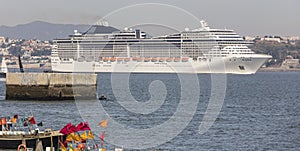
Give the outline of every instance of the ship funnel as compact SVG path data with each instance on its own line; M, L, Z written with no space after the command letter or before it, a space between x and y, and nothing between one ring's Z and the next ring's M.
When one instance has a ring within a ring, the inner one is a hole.
M139 39L141 38L141 33L139 29L137 29L136 31L135 29L136 38Z

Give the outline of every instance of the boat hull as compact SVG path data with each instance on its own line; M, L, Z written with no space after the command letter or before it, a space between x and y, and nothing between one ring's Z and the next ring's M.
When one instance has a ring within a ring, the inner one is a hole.
M42 144L44 148L52 146L51 145L51 136L40 136L42 137L34 136L29 137L16 135L14 136L0 136L0 149L17 149L20 144L25 141L26 143L26 147L29 148L36 148L37 140L42 141ZM57 150L59 147L59 138L64 136L60 134L58 135L56 135L52 136L52 144Z
M142 62L134 61L119 61L109 62L104 61L94 62L80 62L76 61L64 63L64 61L52 62L52 70L55 72L83 72L118 73L213 73L246 74L255 74L258 69L262 66L265 61L271 57L267 55L261 55L253 54L252 56L246 57L234 56L230 57L202 58L197 59L196 61L191 58L187 61L181 61L177 62L175 61L171 62L163 61L165 62L156 61L158 62L146 61L140 61Z

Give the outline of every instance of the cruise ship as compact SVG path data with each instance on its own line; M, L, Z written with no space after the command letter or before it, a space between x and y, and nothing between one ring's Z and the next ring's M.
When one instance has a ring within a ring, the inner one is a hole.
M193 30L185 29L184 31L168 35L154 36L150 36L145 32L138 29L125 28L124 30L119 30L109 26L107 24L101 25L94 25L86 33L80 33L75 30L74 34L64 39L54 39L55 46L52 50L51 58L52 70L55 72L104 72L115 73L113 72L128 73L219 73L242 74L254 74L271 56L263 54L257 54L247 47L253 43L246 41L240 36L232 30L226 29L211 29L205 21L200 22L201 27Z

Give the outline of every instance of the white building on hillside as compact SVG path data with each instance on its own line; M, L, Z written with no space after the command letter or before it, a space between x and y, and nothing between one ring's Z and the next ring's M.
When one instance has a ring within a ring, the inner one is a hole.
M5 43L5 37L1 36L0 37L0 45L4 43Z

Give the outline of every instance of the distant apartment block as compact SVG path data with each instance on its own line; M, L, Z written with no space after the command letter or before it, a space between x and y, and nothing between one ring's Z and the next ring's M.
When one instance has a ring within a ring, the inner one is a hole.
M280 43L281 41L281 37L279 36L265 36L259 40L266 41L274 41Z
M0 37L0 44L3 45L1 44L5 43L5 37L1 36Z
M287 69L296 68L300 68L300 60L299 59L295 59L291 56L287 56L285 60L282 62L281 67L282 68Z

